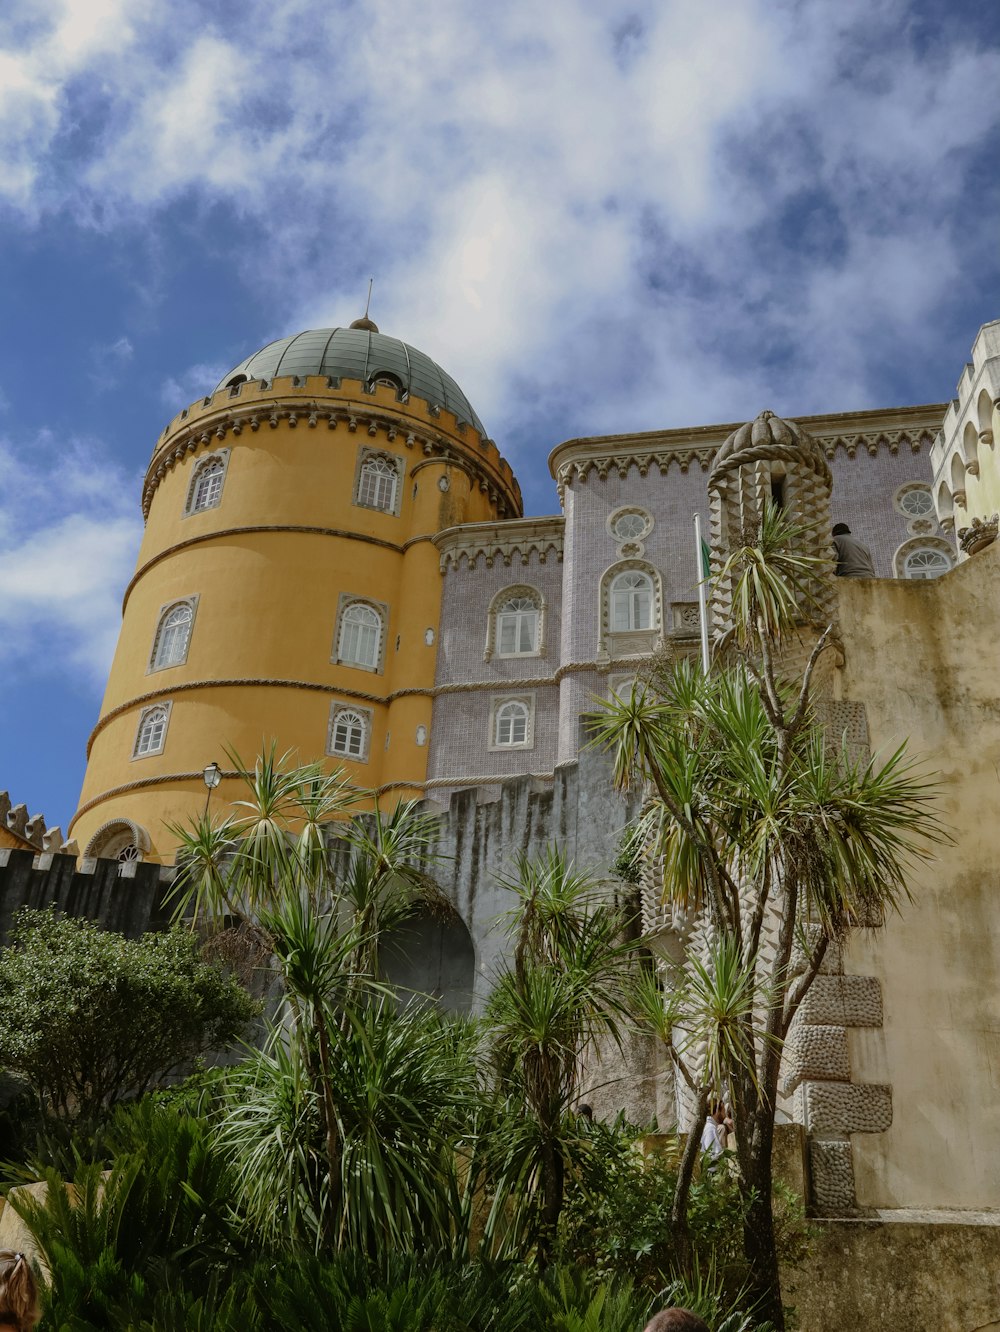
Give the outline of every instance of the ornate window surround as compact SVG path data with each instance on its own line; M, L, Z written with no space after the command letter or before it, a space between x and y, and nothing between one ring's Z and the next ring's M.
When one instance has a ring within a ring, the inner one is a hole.
M931 485L921 481L911 481L899 487L894 496L894 504L897 510L908 519L928 517L934 513L934 500ZM926 495L928 502L926 508L918 512L907 509L903 502L905 497L912 492L919 492Z
M919 550L932 550L943 555L949 560L950 568L954 568L956 563L955 551L948 541L940 537L920 535L907 540L898 547L893 556L893 566L896 578L907 579L906 565L908 558Z
M405 459L391 452L362 446L358 451L352 495L352 504L376 512L386 513L392 516L400 516L405 470ZM395 469L396 476L393 491L392 504L388 507L366 503L360 498L363 475L366 464L375 461L385 462Z
M545 656L545 639L547 602L539 589L527 584L513 584L500 589L491 600L488 611L486 642L483 657L484 662L488 662L495 656L506 659L541 657ZM529 652L504 653L499 650L498 619L504 605L514 598L532 599L536 609L536 648Z
M662 578L658 569L647 561L638 559L626 559L609 566L601 576L599 587L600 634L596 663L599 670L606 670L612 659L649 655L662 644L664 619ZM611 586L617 575L634 569L650 577L652 585L651 623L649 628L644 630L614 631L611 626Z
M341 592L339 599L331 659L332 663L368 672L379 674L383 672L389 616L389 605L355 593ZM352 605L363 605L375 612L380 620L375 663L370 665L347 659L341 656L341 640L345 613Z
M653 530L655 520L647 510L634 505L620 507L610 512L606 520L606 529L618 545L617 555L622 559L633 558L640 558L644 555L645 541ZM642 528L634 534L622 534L615 529L621 519L634 516L642 522Z
M357 763L367 763L369 759L373 724L373 709L334 699L330 707L327 735L326 752L329 756L344 758ZM339 719L346 715L357 718L362 732L360 748L357 753L335 747L335 730Z
M487 748L489 752L505 752L531 750L535 745L535 726L536 696L534 691L519 693L506 693L492 695L490 700L489 721L489 731ZM497 743L497 731L499 715L502 709L509 704L519 704L524 707L526 724L525 738L522 742L501 744Z
M172 708L172 700L164 700L141 710L136 730L131 760L136 761L162 754L164 750ZM153 714L162 714L162 727L157 746L144 749L140 752L139 747L145 726L153 719Z
M150 849L151 843L147 830L129 819L120 817L110 820L97 829L87 845L83 855L88 858L115 858L121 863L141 862Z
M146 675L186 664L188 659L200 594L194 594L188 597L177 599L162 605L158 615ZM186 606L191 612L182 656L176 660L159 663L157 658L166 621L171 612Z
M230 448L217 449L198 459L194 467L188 488L184 511L182 517L186 518L195 514L207 512L220 506L224 491L230 456ZM195 508L194 503L200 477L208 467L221 462L222 466L221 476L216 497L212 502Z

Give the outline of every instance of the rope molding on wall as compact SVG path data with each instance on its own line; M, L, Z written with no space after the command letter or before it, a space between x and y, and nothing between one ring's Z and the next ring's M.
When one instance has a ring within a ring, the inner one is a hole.
M279 678L249 678L240 678L190 681L166 687L137 696L116 707L100 719L90 735L87 746L88 760L95 739L108 724L133 708L181 693L202 689L242 687L291 688L324 693L384 705L392 703L397 698L413 696L433 697L433 689L409 688L393 692L383 697L333 684Z
M68 834L79 818L106 800L137 790L179 781L203 780L203 770L195 772L178 772L138 779L106 790L88 801L77 810L68 826ZM376 794L382 794L394 789L411 789L422 790L425 784L420 781L405 782L397 781L374 788ZM221 776L226 779L239 778L242 774L237 769L220 769ZM348 783L349 789L361 792L368 792L373 789L364 787L354 783Z
M179 551L205 542L247 534L281 533L287 532L349 539L371 544L402 554L414 545L432 542L434 538L429 534L423 534L413 537L402 543L395 543L384 539L347 530L305 525L260 524L220 529L191 537L170 546L155 555L136 571L125 590L122 606L123 614L133 588L148 571L167 557Z

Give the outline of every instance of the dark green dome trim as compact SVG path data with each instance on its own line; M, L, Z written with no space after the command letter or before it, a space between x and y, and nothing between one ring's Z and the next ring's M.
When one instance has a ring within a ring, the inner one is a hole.
M469 424L486 438L486 429L457 383L428 356L398 339L370 330L339 327L308 331L272 342L249 357L223 377L217 389L226 388L238 375L254 380L272 380L278 375L303 377L319 375L337 379L347 378L360 380L368 385L380 372L392 376L400 385L403 391L454 414L458 420Z

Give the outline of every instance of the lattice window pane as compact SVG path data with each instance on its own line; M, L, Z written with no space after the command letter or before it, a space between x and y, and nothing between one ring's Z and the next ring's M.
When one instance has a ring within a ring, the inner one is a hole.
M343 616L339 656L342 661L372 668L378 665L382 621L373 607L358 603L347 606Z
M952 562L944 552L936 549L920 549L912 551L905 559L905 577L912 579L927 579L939 577L952 568Z
M136 756L159 752L163 748L167 718L166 709L158 708L151 710L145 714L141 721L134 751Z
M218 504L221 494L224 470L224 463L219 459L202 467L198 473L192 497L191 513L214 507Z
M514 701L501 705L496 714L495 745L505 747L526 744L528 729L528 708L524 703Z
M160 668L183 663L187 656L193 613L191 605L181 605L171 609L164 615L159 627L154 658L154 668Z
M353 758L360 758L364 755L367 727L366 720L359 712L345 709L338 712L334 719L331 748L333 753Z
M649 576L637 571L630 571L616 576L611 589L611 624L614 632L623 632L648 629L652 623L652 585Z
M537 650L538 627L539 612L534 602L527 597L518 597L504 603L497 615L498 650L503 655L531 654Z
M358 495L358 503L387 512L394 511L396 487L398 476L396 467L386 459L374 458L366 461L361 468Z

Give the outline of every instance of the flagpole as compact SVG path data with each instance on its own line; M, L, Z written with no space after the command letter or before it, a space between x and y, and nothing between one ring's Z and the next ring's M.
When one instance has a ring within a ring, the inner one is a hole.
M695 512L694 519L696 558L696 568L698 595L702 664L704 673L708 675L710 665L707 608L706 581L708 574L703 565L703 547L701 535L701 522L700 513Z

